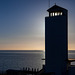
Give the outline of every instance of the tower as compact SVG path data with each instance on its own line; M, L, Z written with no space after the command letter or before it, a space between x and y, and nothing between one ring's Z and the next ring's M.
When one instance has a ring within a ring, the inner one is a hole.
M57 5L55 5L53 6L47 10L49 12L49 16L47 17L45 17L45 73L49 73L51 75L65 75L67 70L67 66L68 54L68 10Z

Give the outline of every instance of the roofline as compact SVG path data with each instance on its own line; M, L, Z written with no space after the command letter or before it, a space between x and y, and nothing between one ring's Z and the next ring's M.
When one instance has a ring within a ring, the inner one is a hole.
M68 11L68 10L62 7L55 4L56 5L54 5L47 10L49 13L49 11L52 7L57 6L60 8L65 10Z

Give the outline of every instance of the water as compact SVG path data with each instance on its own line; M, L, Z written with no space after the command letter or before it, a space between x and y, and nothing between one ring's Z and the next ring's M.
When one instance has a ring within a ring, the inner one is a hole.
M23 67L27 68L25 67L35 68L39 68L39 71L41 69L43 64L44 64L44 61L40 59L44 58L44 51L25 51L19 50L21 51L17 50L19 51L15 50L17 51L4 51L6 50L2 51L1 49L0 54L0 71L4 71L8 69L18 69L16 70L20 69L18 70L23 69Z
M39 71L41 69L43 64L45 64L45 61L40 59L46 58L45 57L45 52L43 51L34 51L30 50L32 51L28 51L18 50L19 51L15 50L16 51L10 50L12 51L6 50L0 50L0 71L4 71L8 69L17 69L18 70L23 69L23 67L27 68L25 67L34 68L39 68ZM71 58L75 58L75 51L68 51L68 57ZM73 65L75 65L75 62L70 63Z
M70 50L69 52L68 50L68 58L70 58L75 59L75 51L74 50ZM75 65L75 62L71 62L71 65Z

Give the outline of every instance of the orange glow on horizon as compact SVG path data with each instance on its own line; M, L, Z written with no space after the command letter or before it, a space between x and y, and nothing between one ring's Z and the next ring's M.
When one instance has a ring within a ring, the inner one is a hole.
M0 45L0 50L45 50L45 47L44 42L38 42L40 41L36 42L32 42L34 43L29 42L17 44L18 43L14 44L10 44Z
M75 50L75 44L68 44L68 50Z
M37 43L33 42L31 45L31 43L25 44L14 44L10 45L12 44L2 45L4 46L0 45L0 50L45 50L45 43L43 42L39 42L41 43L37 42ZM75 44L68 44L68 50L75 50Z

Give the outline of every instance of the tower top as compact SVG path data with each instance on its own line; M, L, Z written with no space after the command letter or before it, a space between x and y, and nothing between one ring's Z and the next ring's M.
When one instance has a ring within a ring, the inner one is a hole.
M55 5L48 9L47 11L50 12L57 12L55 11L59 12L57 11L63 11L63 10L67 11L67 9L66 9L55 4Z

